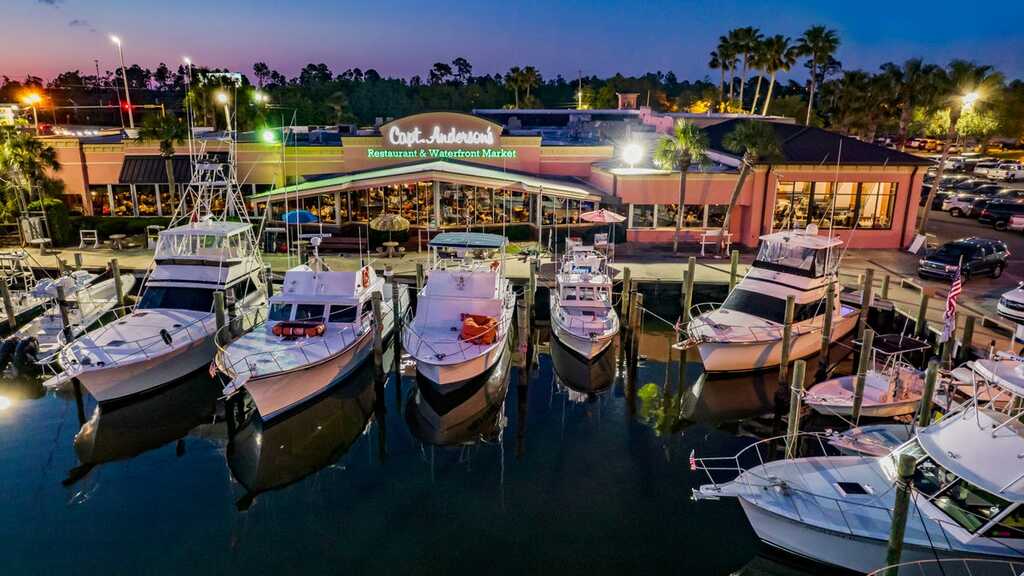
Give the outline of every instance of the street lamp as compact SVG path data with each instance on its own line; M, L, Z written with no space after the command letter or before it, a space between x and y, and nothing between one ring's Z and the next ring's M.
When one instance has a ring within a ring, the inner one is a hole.
M117 47L122 74L129 120L129 126L132 130L135 128L134 124L133 113L128 84L125 65L124 61L122 44L120 38L115 35L111 35L110 39Z
M962 104L965 109L971 108L980 98L980 94L976 91L970 91L962 96Z
M256 104L269 104L270 100L269 95L261 91L256 90L253 97Z
M228 107L229 98L227 93L223 91L219 91L215 94L215 98L217 102L223 105L225 114L227 131L230 132L231 130L231 123L229 105Z
M33 115L34 126L36 137L40 135L36 105L42 101L42 98L40 94L36 92L27 92L22 98L22 102L31 108Z
M643 149L638 143L629 143L624 148L622 154L623 160L632 168L642 160L643 153Z

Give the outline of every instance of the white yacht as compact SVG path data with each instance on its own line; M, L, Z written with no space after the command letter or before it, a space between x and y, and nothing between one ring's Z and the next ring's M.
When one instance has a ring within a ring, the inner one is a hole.
M1024 557L1024 423L1024 364L1020 358L976 361L975 369L989 386L998 387L1004 400L999 410L993 402L981 403L976 398L913 436L890 453L880 457L852 456L821 456L763 462L767 440L752 445L732 458L693 458L693 468L705 470L713 483L719 474L736 474L730 482L706 484L693 494L698 498L736 497L761 541L791 553L859 572L869 572L884 565L898 478L895 464L904 453L913 456L916 464L901 560L905 562L969 558L1020 562ZM899 574L918 574L911 567Z
M920 403L924 388L924 372L907 362L906 355L928 351L932 346L927 342L897 334L878 336L870 351L869 368L865 375L861 412L861 417L893 417L913 414ZM810 387L806 393L804 403L819 414L844 417L852 416L856 376L850 375L830 379Z
M160 232L152 269L138 303L130 313L86 334L61 350L59 360L64 372L50 380L50 386L75 377L99 403L138 395L173 381L209 364L217 351L214 339L217 328L213 304L215 291L223 291L239 315L245 316L265 301L261 260L252 240L252 226L247 223L207 219L179 225Z
M84 271L76 271L55 280L46 279L40 280L32 291L32 295L46 300L43 312L6 339L0 349L0 370L11 360L21 369L29 368L33 365L40 367L47 367L56 361L58 352L67 342L67 338L73 340L81 335L104 316L118 306L115 279L111 277L96 283L97 275ZM69 326L66 334L63 319L57 299L57 287L62 287L66 301ZM122 289L126 294L134 288L135 277L130 273L121 274Z
M787 295L795 296L795 309L789 358L797 359L819 352L826 305L824 301L828 283L835 281L838 264L838 247L842 244L841 240L818 235L817 226L809 225L806 230L782 231L763 236L753 265L720 306L705 312L703 306L697 306L680 347L697 346L706 371L713 372L749 371L777 367L781 361L782 343ZM841 303L839 285L835 286L831 340L836 341L846 336L856 326L859 310Z
M612 281L609 275L606 257L593 248L570 243L556 275L556 289L550 300L550 316L552 330L557 338L571 350L587 359L592 359L607 348L619 330L619 321L612 302Z
M244 388L265 422L325 392L355 371L372 353L375 332L389 338L394 327L392 288L368 265L353 273L324 270L318 258L313 258L316 269L301 265L286 272L281 292L270 299L269 314L267 320L217 353L216 366L231 380L223 390L227 397ZM372 296L381 293L381 326L375 324L372 309Z
M415 319L403 326L402 346L415 359L418 371L444 391L453 389L484 372L497 362L506 343L515 307L515 295L504 273L506 238L497 235L480 233L440 233L429 242L431 265L425 285L417 296Z

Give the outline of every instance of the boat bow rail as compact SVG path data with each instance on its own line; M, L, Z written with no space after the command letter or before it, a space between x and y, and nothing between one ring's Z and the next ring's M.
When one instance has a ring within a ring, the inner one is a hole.
M892 565L870 572L865 576L887 576L891 574L909 574L953 576L970 576L993 575L1016 576L1024 575L1024 560L1020 561L999 560L995 559L962 558L958 559L935 559L906 562Z
M402 337L403 347L415 358L422 358L424 346L436 362L453 363L465 361L479 356L481 349L488 349L497 344L487 345L472 344L468 339L463 339L460 332L455 332L456 337L448 339L433 339L433 344L413 329L413 312L410 308L403 313L402 326ZM507 334L512 322L512 314L503 303L500 319L495 325L478 334L474 335L471 339L478 339L487 335L493 331L496 335ZM442 345L446 350L439 350Z

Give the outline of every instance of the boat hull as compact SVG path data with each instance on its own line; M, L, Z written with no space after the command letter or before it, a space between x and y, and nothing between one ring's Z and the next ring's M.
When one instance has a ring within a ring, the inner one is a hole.
M813 527L770 512L740 496L739 501L750 523L759 539L769 545L789 553L822 563L832 565L862 573L884 568L888 541ZM941 559L977 559L1021 561L1021 559L1001 558L972 554L962 551L950 551L938 547L928 548L904 542L900 564ZM920 565L911 565L901 569L898 574L933 574L930 572L922 572ZM967 574L967 572L948 572L956 566L943 565L944 572L940 572L936 565L934 574ZM1003 570L1000 574L1006 574L1006 566L1001 564L992 568ZM971 574L980 574L972 570Z
M437 364L428 362L422 359L417 359L416 364L418 373L437 385L440 391L453 390L468 381L482 374L494 366L501 356L506 344L507 334L503 334L498 341L482 354L458 363L444 364Z
M702 342L697 346L706 372L733 372L752 371L778 367L781 362L782 342L781 339L763 342ZM821 335L819 330L793 336L789 357L793 359L803 358L819 352L821 348ZM855 327L858 317L855 313L835 320L830 341L834 342L846 336Z
M318 363L298 369L252 379L246 382L244 386L253 401L262 420L267 421L282 415L305 402L326 392L349 376L367 360L373 349L373 331L368 331L351 346L337 354Z
M109 367L84 369L73 375L99 403L114 401L144 394L183 377L209 364L217 350L212 334L195 340L185 345L168 350L162 354L150 357L136 362L116 364Z
M586 359L592 359L608 348L617 332L610 332L599 337L593 339L581 336L568 330L555 320L556 315L553 315L551 324L556 337L563 344L574 353L578 354Z

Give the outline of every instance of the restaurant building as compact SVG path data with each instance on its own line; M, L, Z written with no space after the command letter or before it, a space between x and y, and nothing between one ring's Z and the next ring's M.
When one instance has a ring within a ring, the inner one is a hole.
M642 108L623 110L478 110L471 114L440 112L418 114L386 122L374 129L342 134L335 130L299 129L268 142L256 134L241 134L237 148L237 172L254 211L274 223L287 210L302 208L315 213L326 227L363 223L383 213L403 214L417 230L525 228L535 239L542 230L581 225L579 214L600 207L625 215L626 238L629 242L660 243L672 241L679 206L680 172L653 167L650 157L656 143L683 116L706 130L710 145L709 157L686 173L686 196L683 203L684 241L696 242L704 231L720 228L739 173L740 157L723 146L725 135L748 118L734 115L661 114ZM830 229L858 248L901 248L910 243L927 160L780 118L757 119L774 128L783 157L756 165L742 188L729 225L733 243L755 247L758 236L785 227L815 223L823 231ZM69 205L84 214L134 216L169 215L170 201L165 164L154 143L112 137L94 138L47 138L58 154ZM174 178L180 187L189 181L190 165L186 149L173 159ZM197 149L210 154L226 154L224 143L213 136L197 139ZM638 158L622 159L625 148L642 151Z

